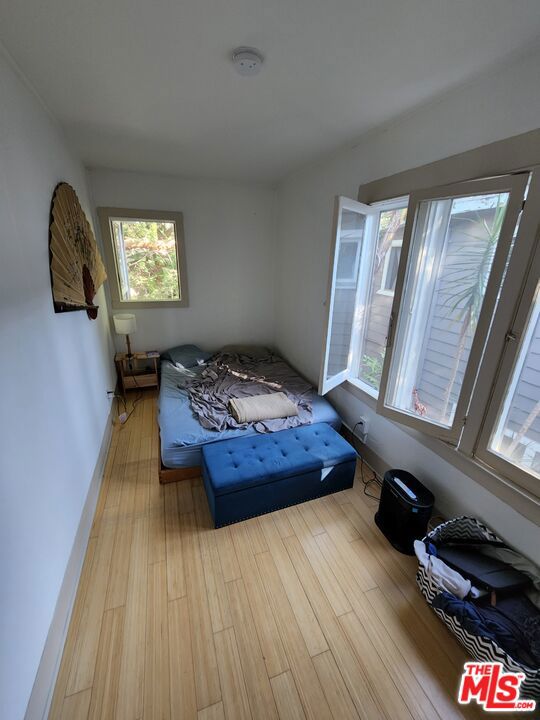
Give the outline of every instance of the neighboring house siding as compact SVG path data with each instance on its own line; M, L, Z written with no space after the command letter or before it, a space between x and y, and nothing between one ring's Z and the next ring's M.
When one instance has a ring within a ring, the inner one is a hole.
M365 354L375 357L379 356L385 347L389 321L393 299L392 297L379 294L374 294L366 334Z
M428 334L424 340L423 350L416 385L421 402L428 408L428 416L434 417L451 411L457 402L473 338L473 330L470 326L464 338L460 335L463 328L464 306L462 302L456 304L456 295L462 290L461 279L469 283L468 270L462 270L464 248L482 251L486 243L471 240L470 234L474 234L474 225L471 230L467 224L468 236L462 230L462 225L458 223L452 231L447 243L446 252L441 260L438 284L434 289L435 305L431 310ZM455 378L447 398L447 389L455 372ZM458 355L462 344L461 358L458 363ZM464 218L469 219L465 213Z
M518 433L540 399L539 391L540 383L540 321L536 326L530 349L518 380L512 408L506 427L514 433ZM539 444L538 450L540 451L540 417L537 416L527 432L527 439Z
M335 292L331 334L328 374L333 375L341 371L346 368L348 359L350 337L354 315L354 307L356 290L353 288L347 288L343 289L337 288Z
M376 266L372 281L371 299L365 336L364 355L374 358L382 358L385 350L389 322L394 296L378 292L381 290L385 261L384 255ZM403 224L391 235L391 241L396 242L402 241L404 229Z

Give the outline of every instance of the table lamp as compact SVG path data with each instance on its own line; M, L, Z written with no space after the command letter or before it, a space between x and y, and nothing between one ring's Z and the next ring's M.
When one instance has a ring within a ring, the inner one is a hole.
M115 330L117 334L126 335L127 349L127 357L132 358L133 356L131 351L130 334L134 333L137 329L136 318L134 314L123 313L125 314L117 314L113 316Z

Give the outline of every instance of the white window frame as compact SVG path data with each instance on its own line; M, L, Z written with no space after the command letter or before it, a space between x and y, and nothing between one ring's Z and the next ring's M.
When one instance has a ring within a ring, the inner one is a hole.
M395 288L394 290L390 290L386 287L386 283L388 275L388 271L390 263L390 258L392 249L398 248L402 248L403 242L401 238L400 240L393 240L385 256L382 275L381 280L380 288L376 292L380 295L388 296L389 297L393 297L395 293Z
M371 398L377 400L379 391L360 378L360 367L362 359L360 349L363 345L365 334L367 330L367 325L365 321L368 311L368 302L374 280L374 270L378 240L378 233L381 213L393 210L408 207L409 196L401 196L373 203L369 207L376 212L371 234L364 244L359 279L360 288L357 296L362 322L359 327L353 345L351 370L347 379L350 384ZM377 294L383 294L376 291Z
M357 248L353 269L350 277L343 279L337 281L337 287L344 289L352 289L356 287L357 279L358 272L362 254L362 248ZM344 244L355 244L355 241L341 238L341 246Z
M460 447L462 451L494 470L499 474L527 492L540 499L540 481L537 477L492 451L489 447L492 433L497 423L500 410L505 401L506 391L512 380L514 368L519 361L522 344L527 341L527 330L531 328L529 321L540 277L540 170L533 173L515 245L507 272L492 330L480 369L477 396L483 395L484 412L473 412L477 402L473 396L471 403L471 422L467 424Z
M427 432L425 426L414 427L415 437L466 473L495 492L532 519L540 517L540 481L532 474L488 450L488 444L519 350L519 340L527 320L531 302L540 273L540 168L528 167L514 173L489 179L496 184L501 182L516 189L515 198L510 198L505 220L510 225L519 217L517 230L510 254L506 236L506 254L502 268L497 268L497 281L491 281L494 276L493 267L489 282L496 287L487 289L498 298L484 329L484 344L479 353L480 357L473 360L476 372L471 374L468 406L457 432L449 437L437 431ZM378 412L383 389L378 393L355 377L358 368L354 363L335 386L346 380L346 387ZM358 278L361 291L357 297L359 301L368 297L372 280L373 244L368 250L369 242L364 242ZM378 228L378 213L390 205L399 205L404 196L390 201L378 202L368 207L377 212L374 228ZM401 285L396 284L393 311L402 291L405 255L402 248L398 278L401 274ZM393 420L404 426L406 432L413 425L395 416ZM391 345L396 328L391 319L389 340ZM527 200L517 199L528 182ZM411 224L415 219L408 204L407 223ZM503 224L498 247L499 253L503 233L509 235ZM482 182L485 189L487 180L466 182ZM433 198L432 191L426 191L428 197Z
M112 303L112 308L118 310L175 307L188 307L188 300L187 270L184 243L183 216L181 212L142 210L127 208L101 207L97 209L99 219ZM175 229L177 272L179 291L179 298L158 300L125 300L122 296L120 275L125 275L126 271L122 258L118 256L114 240L114 234L112 225L113 221L138 221L146 222L165 222L174 224Z
M498 296L516 223L521 210L528 174L517 174L452 184L411 193L394 298L389 326L386 351L377 406L378 413L400 423L453 444L457 444L467 417L467 412ZM464 197L506 190L510 195L477 326L462 384L452 425L448 427L430 420L390 407L386 402L390 376L396 352L400 351L396 336L400 329L400 319L406 320L406 308L402 307L405 283L414 270L410 268L409 259L420 205L423 201Z
M325 394L346 380L358 388L372 398L377 398L377 390L360 379L359 374L361 359L359 349L362 344L366 328L367 302L371 292L380 218L382 212L407 206L408 196L402 196L367 205L343 196L336 196L335 201L329 274L326 305L327 309L323 346L323 357L319 385L319 394ZM350 349L347 368L329 379L327 376L334 305L334 289L357 286L355 305L355 320L349 344ZM339 250L343 242L347 242L347 237L341 237L341 215L344 210L357 212L367 217L362 245L355 259L354 272L354 283L349 286L344 284L336 279Z
M366 329L365 322L367 310L367 302L371 292L380 218L381 212L407 207L408 196L401 196L369 205L338 195L335 199L329 274L326 305L327 309L319 387L319 393L323 395L347 380L372 398L377 398L377 390L359 378L361 356L358 350L362 344ZM355 318L349 345L349 354L347 368L331 378L327 377L334 306L334 290L356 286L355 307ZM349 286L336 279L340 245L347 241L347 237L341 237L341 215L344 210L361 213L366 219L362 244L355 258L354 271L354 282Z
M347 365L344 370L332 376L328 375L334 306L334 293L337 288L337 275L339 252L341 244L341 222L343 211L354 212L365 217L364 233L358 266L359 275L363 276L365 272L365 259L366 238L372 234L372 228L377 211L367 205L343 196L336 196L335 200L331 251L326 304L327 309L323 345L323 351L319 387L319 394L324 395L342 383L350 377L353 360L353 355L351 351L361 325L356 311L349 343L349 351ZM359 276L356 280L357 289L355 307L359 308L359 296L364 285L363 279Z

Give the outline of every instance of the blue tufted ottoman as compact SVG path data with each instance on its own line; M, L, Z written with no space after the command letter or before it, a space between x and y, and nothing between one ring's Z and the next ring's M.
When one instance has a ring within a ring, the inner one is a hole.
M345 489L353 485L357 456L356 452L348 442L327 424L321 423L280 431L275 433L235 438L204 445L202 449L202 465L203 479L210 508L216 528L222 526Z

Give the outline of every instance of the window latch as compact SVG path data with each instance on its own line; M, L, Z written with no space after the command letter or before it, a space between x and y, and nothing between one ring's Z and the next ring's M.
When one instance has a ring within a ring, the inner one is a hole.
M389 349L391 347L392 343L393 324L394 322L394 314L392 311L390 315L389 321L386 340L386 349Z
M512 331L508 331L506 334L505 339L507 342L512 341L517 341L518 337L517 334Z

